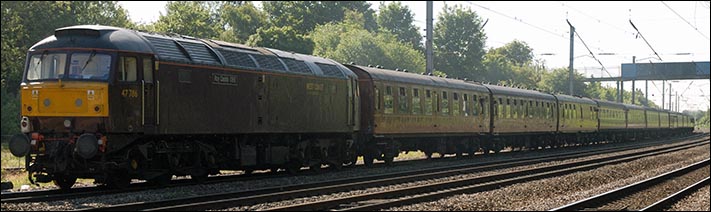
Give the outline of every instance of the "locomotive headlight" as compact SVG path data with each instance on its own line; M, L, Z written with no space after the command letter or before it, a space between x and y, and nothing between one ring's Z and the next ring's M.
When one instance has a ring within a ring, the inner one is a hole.
M32 127L30 123L29 122L29 118L27 116L23 116L21 120L21 132L24 133L30 133L28 132L32 131Z
M63 121L65 122L63 123L66 128L72 127L71 126L71 120L67 119Z

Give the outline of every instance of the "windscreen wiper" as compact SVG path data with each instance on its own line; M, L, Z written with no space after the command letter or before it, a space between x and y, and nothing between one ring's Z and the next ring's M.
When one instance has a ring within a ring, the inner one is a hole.
M91 61L96 54L96 51L92 51L92 52L88 59L82 68L79 73L83 73L83 71Z

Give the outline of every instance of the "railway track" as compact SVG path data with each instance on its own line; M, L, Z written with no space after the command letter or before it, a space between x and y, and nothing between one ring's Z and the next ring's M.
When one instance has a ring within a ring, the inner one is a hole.
M107 189L103 187L92 186L88 187L74 188L66 191L57 189L25 192L2 192L2 203L35 202L52 201L76 198L90 197L100 195L115 194L171 187L193 185L194 183L187 179L175 179L170 184L165 186L151 186L150 184L143 182L132 183L128 188L122 189ZM237 180L244 181L259 179L273 178L287 176L285 172L280 172L276 173L270 172L248 175L216 176L210 177L206 183L215 183L228 182ZM681 138L674 138L667 140L652 142L648 142L637 144L621 145L617 151L623 151L622 148L638 148L656 145L682 139L688 139L704 135L695 135ZM399 165L418 162L421 160L410 160L406 161L401 161L395 162ZM510 156L515 157L518 155L527 154L524 152L509 152ZM555 149L548 149L540 150L540 152L561 150L557 148ZM572 147L566 147L566 150L573 150L581 146L574 146ZM437 158L434 160L442 160L457 159L456 158ZM577 154L582 153L577 151L569 154ZM607 148L614 152L614 148ZM309 170L302 170L303 174ZM384 164L375 164L379 166Z
M199 196L158 201L123 204L84 210L203 210L224 208L257 204L339 192L439 178L486 171L582 157L629 150L636 148L627 146L602 150L593 150L563 154L478 163L472 163L455 166L413 171L383 174L298 185L273 187L261 189L236 192L228 192ZM611 164L624 162L644 157L661 154L687 148L708 144L708 138L704 137L689 143L677 144L671 146L599 159L595 159L520 171L509 172L504 174L465 179L442 183L437 183L384 192L360 195L287 206L269 210L322 210L331 209L374 210L446 196L465 191L477 191L497 188L501 186L590 169ZM385 202L367 202L371 200L378 200L384 198L389 199ZM406 198L395 198L417 194L427 194ZM472 188L472 184L481 184Z
M660 211L673 204L677 200L706 185L709 183L709 159L707 159L688 166L675 170L610 191L557 208L550 210L552 211L594 210L631 210ZM659 196L662 194L674 192L669 184L674 184L684 187L674 194ZM693 182L690 186L678 185L685 182ZM643 194L645 198L634 198L638 197Z
M146 182L140 182L132 183L128 188L120 189L110 189L100 186L83 187L79 188L73 188L69 190L64 190L56 189L25 192L3 192L1 202L6 203L31 202L35 202L52 201L101 195L115 194L148 190L153 189L159 189L168 187L172 187L194 185L195 183L189 179L176 179L171 181L171 184L162 186L152 185ZM275 173L268 172L266 173L247 175L231 175L210 177L205 183L219 183L240 180L248 181L249 180L272 178L287 176L287 174L283 172Z

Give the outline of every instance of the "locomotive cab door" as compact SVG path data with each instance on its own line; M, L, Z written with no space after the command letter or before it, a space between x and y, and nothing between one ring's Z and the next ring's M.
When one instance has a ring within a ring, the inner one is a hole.
M140 61L141 67L139 67L139 71L141 76L142 104L142 121L144 129L144 132L148 134L156 132L157 118L157 96L158 92L159 84L155 78L154 62L151 57L147 57L143 56L145 57L140 57Z
M151 57L135 55L119 55L117 62L117 67L114 76L114 83L110 92L111 106L109 107L112 125L112 131L119 132L136 133L134 132L154 133L156 124L156 93L157 91L154 73L153 62Z

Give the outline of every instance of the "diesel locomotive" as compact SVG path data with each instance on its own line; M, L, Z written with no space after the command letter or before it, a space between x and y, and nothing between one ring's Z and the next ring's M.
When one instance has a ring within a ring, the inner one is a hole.
M338 168L355 164L360 155L367 166L377 159L389 163L402 151L424 151L428 157L435 153L457 155L497 152L506 147L533 148L608 140L632 140L644 137L689 133L693 130L693 120L686 115L668 111L578 97L480 83L351 64L342 64L329 59L268 48L251 47L227 42L173 34L167 35L99 25L81 25L56 29L53 35L33 45L28 52L21 84L21 133L11 137L10 150L14 156L25 157L28 176L32 182L53 182L62 189L71 188L78 178L89 178L111 187L126 187L133 178L160 184L168 183L173 175L188 175L199 182L221 170L241 170L248 172L258 169L284 170L296 172L305 167L317 170L326 165Z

